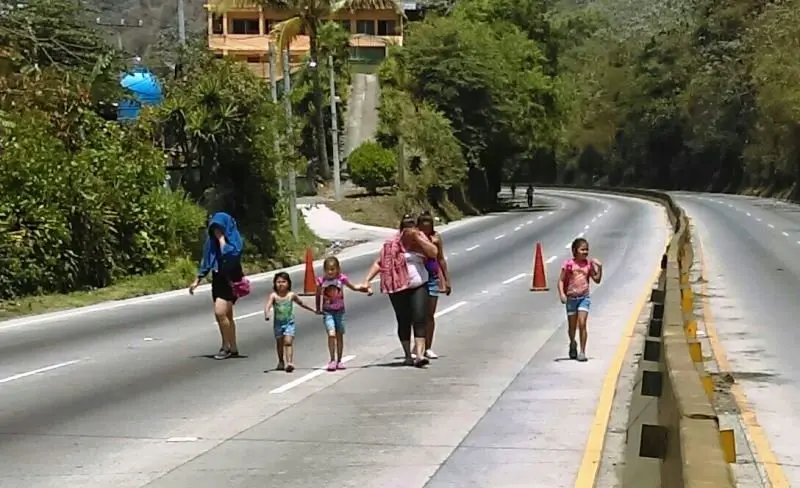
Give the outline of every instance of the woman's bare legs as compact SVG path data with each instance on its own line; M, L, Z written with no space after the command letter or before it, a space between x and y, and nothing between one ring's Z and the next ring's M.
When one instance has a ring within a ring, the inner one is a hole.
M426 326L425 349L426 356L430 359L436 359L437 355L432 350L432 346L435 327L435 315L438 302L438 297L432 295L429 299L428 313Z
M221 337L221 346L220 353L216 356L220 358L228 357L228 353L237 352L235 341L235 332L233 332L233 316L232 303L218 297L214 303L214 313L219 329Z
M236 328L234 316L233 311L233 303L227 302L229 306L227 312L227 316L229 327L229 337L228 335L230 350L235 356L239 354L236 333Z

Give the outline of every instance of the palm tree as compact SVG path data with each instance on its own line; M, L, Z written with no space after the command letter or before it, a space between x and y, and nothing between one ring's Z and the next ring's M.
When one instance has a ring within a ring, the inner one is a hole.
M316 67L320 67L319 52L319 30L323 23L330 19L336 14L343 11L374 10L392 10L399 15L404 15L403 8L397 0L221 0L214 8L220 13L232 8L254 5L275 10L283 10L292 12L293 16L275 25L269 35L275 40L280 53L289 48L291 42L301 34L309 35L310 59L316 63ZM332 176L328 162L326 133L323 114L323 90L320 79L319 69L314 68L312 72L315 136L316 141L320 176L327 180Z

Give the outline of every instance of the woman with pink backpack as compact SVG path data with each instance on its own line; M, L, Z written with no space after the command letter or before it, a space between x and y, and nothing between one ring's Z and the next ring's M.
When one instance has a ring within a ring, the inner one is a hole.
M429 280L429 274L426 264L426 260L438 257L438 247L422 232L416 228L416 219L411 215L405 215L401 221L398 234L385 242L379 256L366 275L365 284L368 285L374 277L380 273L381 292L389 296L397 321L397 332L404 354L406 365L413 365L421 368L430 363L425 356L426 327L429 297L427 285ZM412 328L415 340L414 348L415 358L412 357L411 340Z

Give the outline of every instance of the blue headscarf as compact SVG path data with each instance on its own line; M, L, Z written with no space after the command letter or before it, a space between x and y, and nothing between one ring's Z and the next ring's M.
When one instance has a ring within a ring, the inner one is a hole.
M207 230L207 234L204 246L202 259L198 273L198 277L205 277L211 270L219 271L220 265L225 265L233 261L237 261L240 259L243 247L243 241L238 229L236 221L233 217L226 213L222 212L217 212L211 218ZM225 244L221 250L219 244L214 236L213 229L216 226L222 230L225 237Z

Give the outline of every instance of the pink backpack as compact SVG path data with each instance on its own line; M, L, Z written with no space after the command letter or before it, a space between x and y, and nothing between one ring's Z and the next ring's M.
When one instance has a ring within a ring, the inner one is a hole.
M379 259L380 273L380 282L381 292L385 294L393 294L407 289L409 285L409 276L404 254L405 250L398 235L384 242Z

